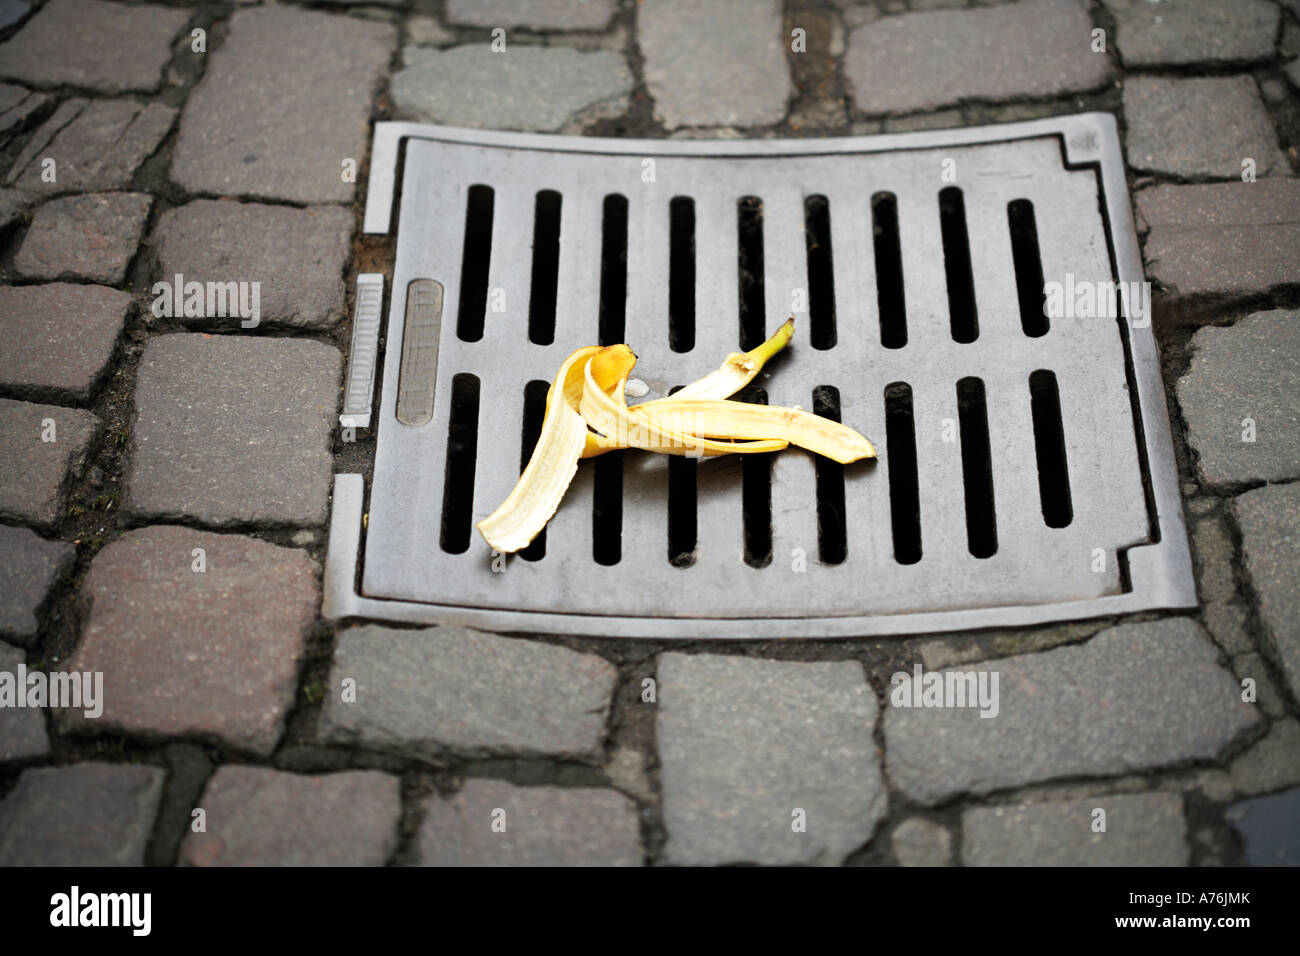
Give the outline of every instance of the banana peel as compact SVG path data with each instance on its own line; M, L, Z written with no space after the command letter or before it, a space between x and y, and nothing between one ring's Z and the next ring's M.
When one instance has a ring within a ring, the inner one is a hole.
M636 448L659 453L699 457L776 452L793 444L845 464L876 455L869 440L842 424L793 408L776 407L725 400L753 380L768 359L787 345L793 334L793 317L762 345L745 353L731 353L716 370L667 397L628 407L624 388L637 357L626 344L580 348L565 360L550 388L541 432L531 457L513 491L495 512L475 525L492 549L511 554L529 545L554 514L583 457L593 457L613 449Z

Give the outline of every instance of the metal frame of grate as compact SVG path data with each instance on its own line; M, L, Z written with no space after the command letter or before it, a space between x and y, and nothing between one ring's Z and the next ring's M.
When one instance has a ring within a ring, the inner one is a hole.
M1042 316L1042 283L1127 284L1143 279L1113 116L1084 114L993 127L831 140L724 142L611 141L386 123L376 126L364 230L388 233L401 165L400 219L369 502L361 475L337 474L326 573L325 615L478 626L497 630L659 637L831 637L1009 626L1196 604L1156 345L1148 321ZM599 341L628 341L651 399L708 372L729 352L754 344L794 311L799 325L791 348L771 362L748 397L836 416L875 441L881 460L841 467L794 449L774 456L693 461L632 452L584 464L540 544L502 563L471 528L509 493L534 439L546 383L572 349Z

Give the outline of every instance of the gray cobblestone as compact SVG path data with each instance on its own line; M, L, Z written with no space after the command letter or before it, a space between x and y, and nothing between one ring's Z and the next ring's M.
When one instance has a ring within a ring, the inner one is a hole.
M559 647L453 627L409 631L365 625L340 633L321 721L321 734L327 742L424 756L444 748L592 756L600 750L617 670L600 657ZM345 701L341 690L345 679L355 680L355 702Z
M1091 52L1092 21L1081 5L1071 0L1025 0L982 10L947 10L890 16L857 28L850 35L843 67L859 111L869 114L929 110L973 100L1001 101L1025 97L1043 97L1095 89L1108 83L1113 72L1107 55Z
M1249 481L1300 478L1300 348L1300 311L1276 311L1253 314L1230 327L1208 327L1198 330L1191 340L1192 358L1188 373L1178 382L1178 399L1188 426L1188 441L1195 450L1198 476L1208 487L1217 488Z
M280 199L303 203L346 202L354 196L354 184L343 180L344 160L353 159L359 168L367 148L372 103L396 42L396 30L388 24L282 6L237 11L231 16L229 33L220 49L213 53L201 84L188 96L171 169L171 178L187 190L200 193Z
M11 393L66 402L86 402L106 371L133 300L128 292L77 283L54 283L38 285L0 287L0 325L5 329L5 348L0 353L0 381Z
M1232 0L1231 4L1216 0L1180 0L1176 3L1153 4L1148 0L1104 0L1116 18L1117 30L1116 42L1125 66L1134 67L1198 64L1264 60L1272 57L1280 13L1276 6L1263 0Z
M917 801L934 804L959 793L985 793L1061 777L1125 773L1193 759L1213 759L1261 719L1253 706L1240 701L1237 681L1217 664L1217 651L1200 627L1187 617L1118 625L1082 644L966 667L999 673L999 708L996 718L984 719L977 708L886 707L885 719L886 771L893 784Z
M37 209L30 228L13 262L17 273L29 278L51 280L76 277L116 286L123 282L128 264L135 254L153 198L143 193L105 193L52 199Z
M403 53L407 67L394 75L391 86L393 101L400 114L414 119L454 125L537 131L557 131L577 115L593 112L621 112L634 82L622 55L608 51L582 52L560 47L508 46L505 52L493 53L490 44L472 44L444 50L408 46Z
M646 0L638 5L637 29L639 46L644 58L644 77L658 119L669 130L687 126L757 126L780 122L785 116L793 89L786 57L781 5L775 0L723 0L703 5L686 0Z
M952 865L952 836L947 827L921 817L911 817L899 824L892 834L891 843L895 858L901 867L946 867Z
M88 450L101 425L97 417L86 411L47 405L0 399L0 518L13 519L42 528L54 526L66 496L68 478L80 474L84 468Z
M159 103L144 104L134 99L102 100L90 101L74 98L65 101L36 131L11 168L5 182L33 194L50 194L68 192L91 192L127 187L139 167L158 147L172 125L177 110ZM44 159L54 159L54 181L43 179Z
M1127 126L1127 149L1129 164L1135 169L1191 178L1239 180L1243 172L1243 160L1253 158L1257 177L1290 171L1277 143L1276 133L1253 78L1247 74L1233 77L1181 78L1138 76L1126 80L1123 100Z
M13 791L0 804L0 866L141 866L163 787L164 771L146 766L121 766L93 762L55 768L34 768L23 771Z
M532 30L578 30L599 31L607 27L615 9L615 0L585 0L575 3L570 0L448 0L446 14L447 22L485 28L504 28L521 27Z
M447 799L435 797L426 804L424 820L418 835L419 863L428 866L638 866L642 863L636 805L616 791L584 788L520 787L496 780L468 780L456 795Z
M1229 807L1226 814L1227 820L1242 834L1247 864L1254 866L1300 866L1300 828L1295 824L1300 817L1300 787L1273 795L1242 801Z
M36 610L44 600L55 581L65 573L75 557L75 547L70 543L43 539L29 529L0 525L0 553L4 559L0 564L0 637L21 644L28 644L35 638L38 628Z
M126 4L86 0L50 0L15 36L0 46L0 76L37 86L70 85L112 94L127 91L152 91L160 87L163 69L171 57L171 41L192 15L185 10L150 4Z
M376 771L356 771L310 776L250 766L227 766L219 768L205 789L198 805L205 811L206 832L188 832L180 852L181 863L198 866L382 866L396 849L402 809L399 778Z
M6 141L10 133L21 127L28 117L44 107L50 100L49 95L30 91L22 87L8 84L0 84L0 143Z
M710 864L734 862L836 864L868 841L886 810L887 796L873 735L878 704L857 663L788 663L735 657L668 653L658 660L658 729L667 859L676 864ZM798 810L806 816L806 832L797 830Z
M1144 249L1148 275L1167 288L1177 304L1187 304L1202 297L1224 297L1264 293L1276 287L1297 282L1296 264L1300 249L1300 180L1271 176L1254 182L1159 186L1139 191L1136 198L1140 214L1150 229ZM1233 255L1225 255L1223 250L1235 250Z
M163 214L156 232L157 278L171 283L179 273L187 282L259 282L260 320L265 325L317 329L332 328L345 313L345 291L343 275L350 257L354 222L351 212L339 206L318 206L302 209L253 203L198 200ZM238 329L242 321L235 315L222 319L215 316L181 321Z
M1300 564L1297 560L1297 544L1300 540L1300 483L1259 488L1245 493L1233 500L1233 506L1242 537L1242 550L1246 567L1259 601L1260 615L1275 648L1281 668L1293 695L1300 696Z
M248 523L297 526L324 524L332 477L331 430L336 422L341 356L335 348L311 341L245 336L205 336L182 333L153 338L143 354L135 391L135 416L125 508L130 515L150 519L188 519L219 527Z
M1285 712L1285 702L1269 675L1269 670L1262 656L1256 652L1249 652L1233 657L1233 670L1239 679L1252 679L1255 683L1256 698L1258 705L1263 712L1274 718L1281 718Z
M1204 613L1206 628L1227 654L1232 655L1248 652L1254 648L1246 629L1246 612L1240 603L1210 603L1205 606Z
M1187 825L1180 796L1168 792L1130 795L1104 795L1062 803L1037 803L972 809L963 813L963 861L968 866L1187 866L1190 856L1186 838ZM1105 832L1093 832L1096 809L1105 810Z
M1233 761L1229 771L1235 791L1242 795L1257 795L1300 784L1300 723L1289 718L1275 722L1266 736Z
M30 12L31 6L29 0L0 0L0 30L5 29L21 21Z
M135 734L173 736L204 735L251 752L268 755L274 748L295 693L299 660L318 607L317 567L306 553L239 535L222 535L174 526L154 526L125 533L95 556L80 595L87 621L82 639L68 669L103 672L105 705L102 716L89 723L79 711L59 711L64 726L85 731L104 726Z
M32 201L31 197L21 190L5 188L0 188L0 229L4 229L17 220L23 215Z
M12 761L44 756L50 752L43 709L11 706L0 707L0 761ZM14 675L15 682L19 664L24 663L24 653L0 643L0 673ZM4 528L0 528L0 552L5 554L6 562L10 559L9 553L3 550L5 543ZM0 567L0 583L7 577L7 569ZM26 688L18 687L18 694L26 694Z

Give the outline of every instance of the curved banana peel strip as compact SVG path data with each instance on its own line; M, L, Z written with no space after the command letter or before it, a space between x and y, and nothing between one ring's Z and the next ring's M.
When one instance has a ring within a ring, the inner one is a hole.
M500 508L476 525L490 546L501 553L513 553L527 546L551 519L576 472L579 459L617 448L638 448L661 453L705 457L728 454L776 452L793 444L844 464L876 455L868 439L845 426L795 408L772 407L724 400L751 381L766 361L789 343L794 327L791 318L766 342L748 353L732 353L720 368L669 397L628 407L625 400L625 385L637 358L627 345L579 348L565 360L550 388L541 432L531 457L514 489Z
M640 413L650 427L672 428L704 440L704 436L726 436L738 439L779 439L844 464L875 456L875 450L867 439L854 430L834 421L799 409L721 400L688 400L670 403L636 406L630 411Z
M511 493L500 507L476 526L492 548L503 553L511 553L526 547L553 516L578 467L578 461L588 434L587 425L575 409L585 383L584 374L593 356L602 351L599 346L580 349L571 354L561 367L549 391L546 411L539 437L526 468Z

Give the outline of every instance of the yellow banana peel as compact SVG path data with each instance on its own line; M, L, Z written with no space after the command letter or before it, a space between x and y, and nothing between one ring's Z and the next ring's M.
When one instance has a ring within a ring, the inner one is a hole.
M637 357L626 344L577 349L564 361L549 391L541 433L527 466L505 503L476 525L492 549L508 554L526 547L554 515L581 459L615 449L634 448L661 453L700 457L776 452L793 444L845 464L876 455L870 441L849 427L795 408L774 407L726 400L754 379L768 359L787 345L793 334L793 317L762 345L745 353L731 353L716 370L667 397L628 407L624 389Z

